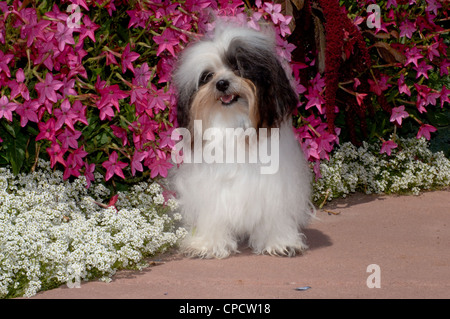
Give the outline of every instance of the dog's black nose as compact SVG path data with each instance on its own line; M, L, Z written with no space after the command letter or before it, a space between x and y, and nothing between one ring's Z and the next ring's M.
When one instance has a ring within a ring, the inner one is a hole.
M219 80L216 84L217 91L218 90L222 92L225 92L228 88L230 83L229 82L228 80Z

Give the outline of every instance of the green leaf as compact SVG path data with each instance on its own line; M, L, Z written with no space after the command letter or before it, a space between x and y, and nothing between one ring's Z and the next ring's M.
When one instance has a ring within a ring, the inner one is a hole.
M12 168L13 174L18 175L23 165L25 159L28 137L22 134L18 134L16 138L9 138L4 141L3 145L6 151L6 158L10 163Z
M9 133L14 139L16 136L16 135L14 127L12 125L5 121L1 121L2 126L4 127L7 133ZM4 135L3 139L7 138Z

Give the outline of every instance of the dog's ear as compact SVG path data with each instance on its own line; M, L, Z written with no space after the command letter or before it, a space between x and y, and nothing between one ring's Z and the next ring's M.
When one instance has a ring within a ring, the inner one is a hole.
M190 120L190 106L192 99L192 95L194 94L194 90L178 90L177 99L177 120L179 127L183 127L185 128L189 126Z
M278 126L287 116L291 116L298 103L298 97L293 89L284 69L276 56L273 53L268 66L270 74L267 78L260 78L256 88L261 87L258 91L258 95L260 115L262 119L261 124L270 127Z
M230 43L229 49L226 54L226 60L230 67L237 70L241 76L248 79L253 82L257 90L257 95L260 117L259 127L274 127L279 125L286 117L291 115L298 103L298 99L297 95L293 89L285 71L272 48L263 38L251 41L241 38L235 38Z

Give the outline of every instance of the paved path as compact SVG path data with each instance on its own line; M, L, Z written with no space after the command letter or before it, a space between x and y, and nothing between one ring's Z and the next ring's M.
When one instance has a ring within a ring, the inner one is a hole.
M255 255L245 248L239 254L223 260L186 259L175 252L154 258L154 265L142 271L120 271L110 283L96 282L82 283L80 289L63 287L40 293L33 298L151 298L166 299L249 298L253 299L266 298L444 298L450 298L450 189L424 193L418 196L382 196L355 194L346 199L334 201L324 208L340 213L336 215L318 210L317 217L306 231L310 249L302 256L287 258ZM382 288L367 288L368 276L370 284L380 284ZM380 268L367 272L368 265L377 264ZM298 291L294 288L306 286L312 287L305 291Z

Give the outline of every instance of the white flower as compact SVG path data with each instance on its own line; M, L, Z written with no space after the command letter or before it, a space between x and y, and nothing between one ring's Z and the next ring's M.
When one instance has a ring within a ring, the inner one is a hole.
M423 138L419 139L414 138L406 139L400 138L398 142L402 147L401 151L395 150L390 157L379 154L380 145L370 145L365 142L358 149L350 143L345 143L333 152L329 161L322 161L320 165L322 178L313 183L313 201L321 203L325 198L329 200L339 197L345 197L349 192L362 191L368 194L375 193L384 193L405 192L417 194L423 189L428 189L450 185L450 160L441 152L434 153L429 150L427 141Z
M159 252L176 243L185 233L185 229L174 227L174 222L180 219L178 215L171 217L165 213L169 210L173 211L177 206L176 200L172 200L165 206L161 187L157 184L142 183L128 192L120 192L117 204L118 212L113 206L106 209L96 203L106 203L111 195L110 190L100 183L93 183L87 191L84 178L77 179L73 182L63 181L61 171L51 172L49 163L39 160L36 171L28 175L22 174L16 177L7 169L0 167L0 297L22 295L30 297L40 290L44 282L57 281L61 283L74 283L78 280L85 280L101 277L107 281L120 266L143 268L141 261L144 257ZM147 189L151 190L149 194L145 193Z

